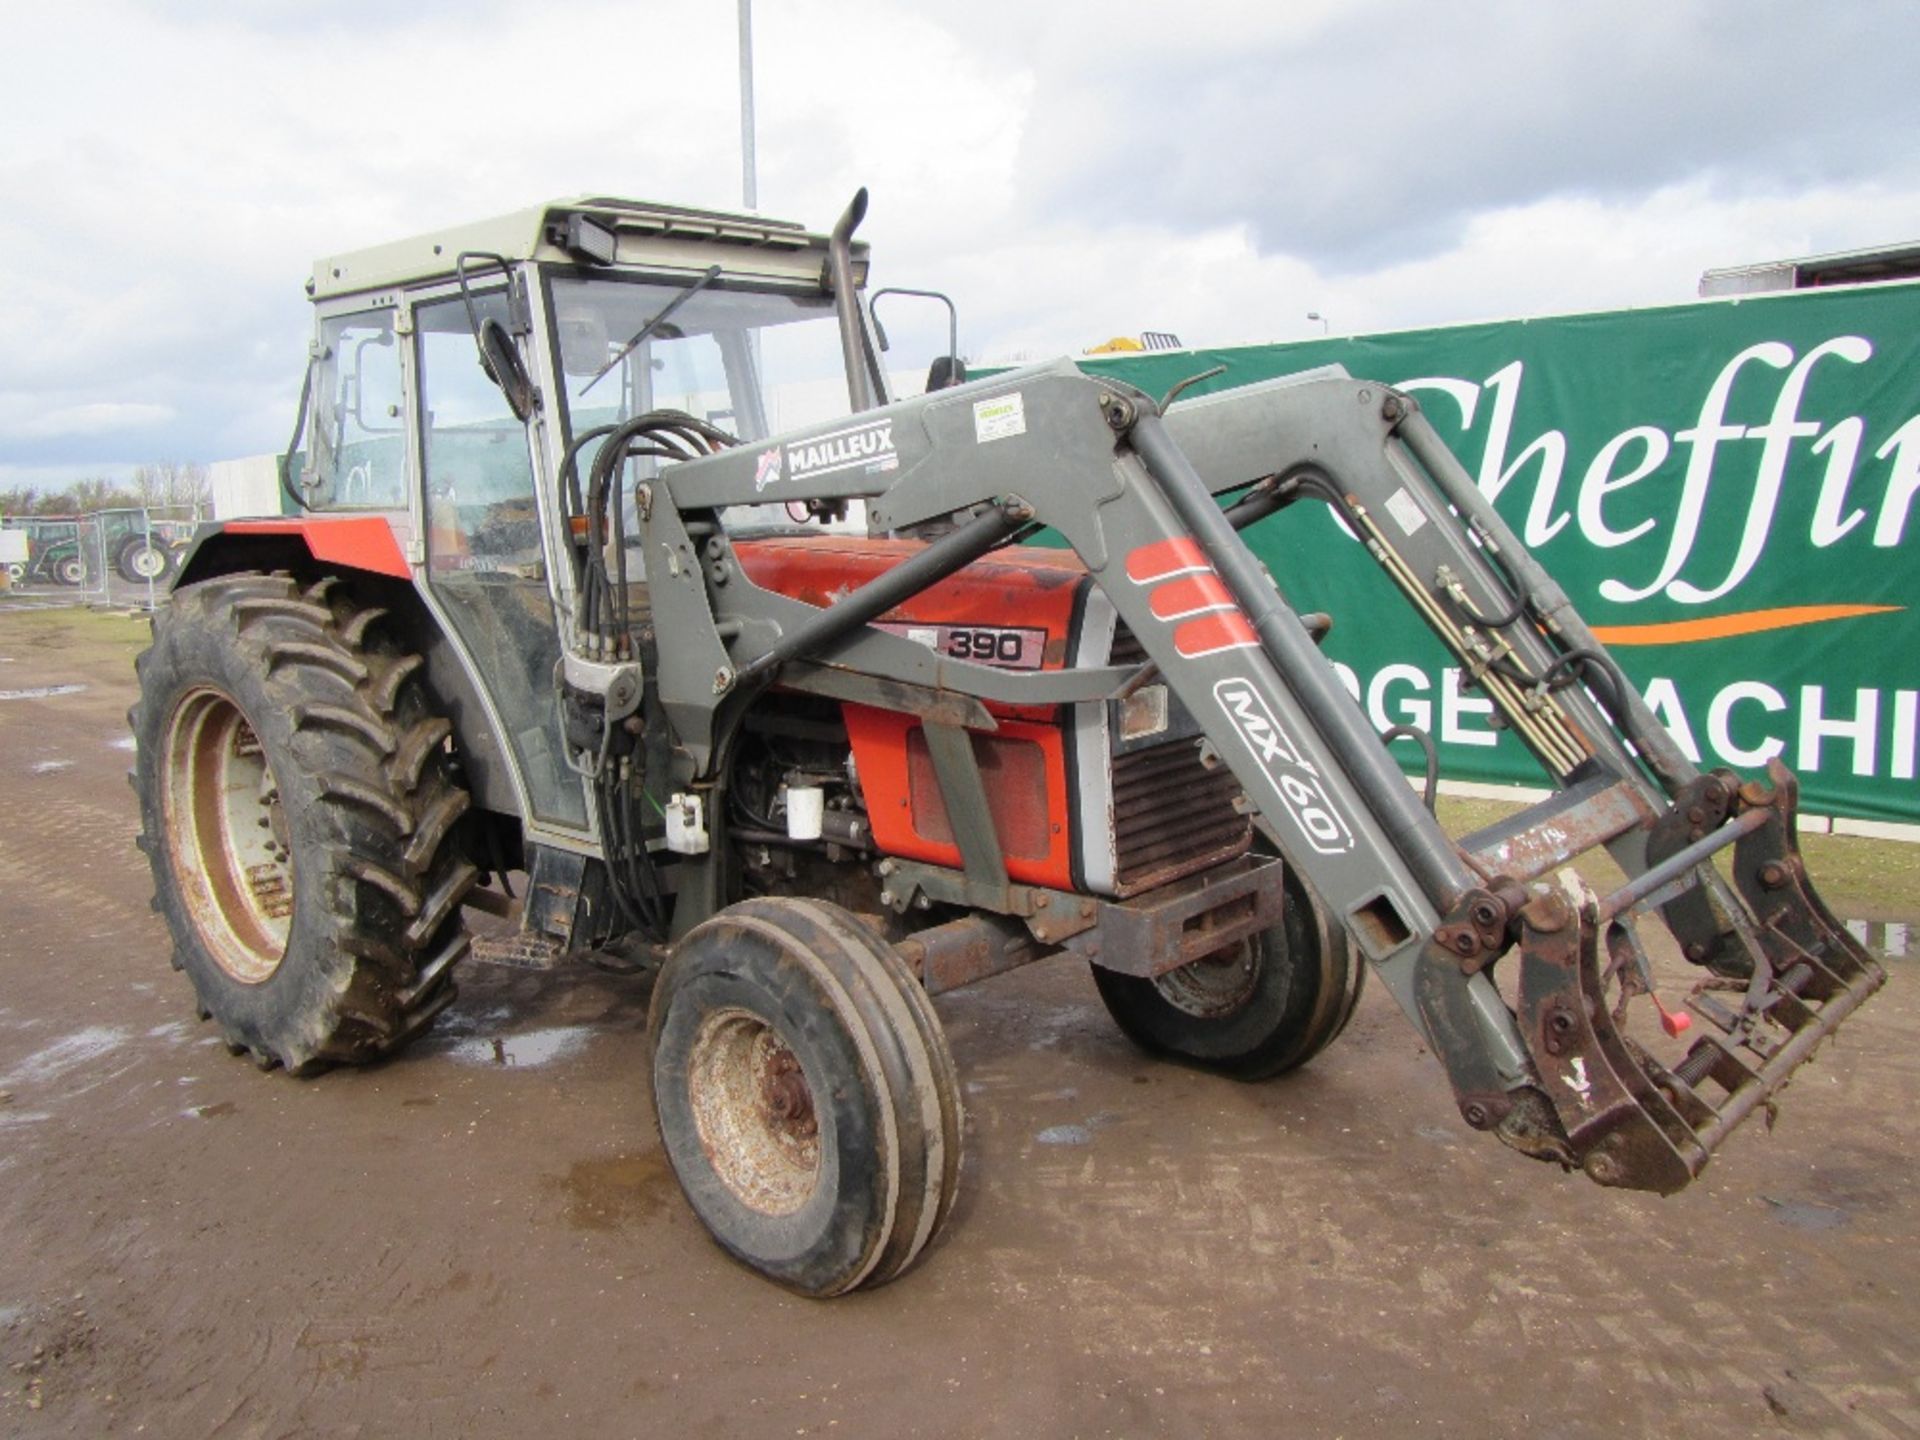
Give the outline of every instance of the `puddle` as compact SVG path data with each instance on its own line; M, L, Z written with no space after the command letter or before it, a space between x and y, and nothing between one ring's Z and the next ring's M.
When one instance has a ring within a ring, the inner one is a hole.
M177 1043L186 1039L189 1033L189 1027L183 1022L170 1022L152 1027L145 1032L148 1039L162 1039Z
M449 1047L447 1053L458 1063L473 1065L498 1065L528 1068L541 1066L573 1056L582 1051L594 1032L591 1027L579 1025L544 1028L507 1036L477 1036L461 1040Z
M1089 1144L1092 1138L1092 1132L1087 1126L1067 1124L1048 1127L1038 1132L1035 1138L1041 1144L1059 1146L1077 1146Z
M109 742L111 748L131 753L137 749L137 742L133 736L129 735Z
M76 762L70 760L61 759L36 762L29 767L29 773L39 775L54 773L72 768Z
M513 1012L510 1006L496 1006L477 1013L467 1012L456 1006L445 1014L435 1026L432 1033L436 1041L470 1036L497 1029L512 1018Z
M85 684L70 683L14 690L0 690L0 701L45 698L83 692L88 688Z
M661 1151L637 1156L623 1156L574 1163L564 1180L556 1182L567 1198L567 1222L578 1230L613 1230L626 1221L647 1219L674 1193L676 1183Z
M1892 958L1905 958L1910 955L1912 942L1910 922L1873 922L1862 920L1846 920L1845 927L1863 946Z
M1841 1228L1850 1223L1847 1212L1837 1207L1811 1202L1782 1200L1763 1195L1760 1199L1767 1205L1776 1220L1794 1229L1811 1232L1817 1232Z
M17 1089L27 1085L46 1085L119 1049L129 1038L128 1032L114 1027L90 1027L64 1037L29 1056L1 1081L5 1088Z

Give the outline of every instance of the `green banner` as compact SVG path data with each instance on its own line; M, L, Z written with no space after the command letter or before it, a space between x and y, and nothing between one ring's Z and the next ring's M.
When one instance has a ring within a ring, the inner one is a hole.
M1561 584L1692 759L1753 774L1776 754L1800 774L1808 812L1920 823L1920 572L1915 512L1920 506L1920 285L1886 285L1291 344L1082 361L1087 370L1111 373L1153 394L1216 364L1226 373L1188 393L1204 393L1330 363L1410 390L1518 535ZM1324 507L1299 505L1248 534L1294 607L1335 617L1325 648L1378 726L1411 723L1435 736L1448 778L1541 785L1541 769L1512 737L1488 728L1489 703L1462 683L1447 654Z

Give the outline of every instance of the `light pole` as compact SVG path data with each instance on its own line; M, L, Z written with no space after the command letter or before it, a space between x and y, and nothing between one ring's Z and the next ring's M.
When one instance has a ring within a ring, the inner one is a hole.
M1319 311L1307 312L1305 319L1311 322L1317 322L1322 325L1323 335L1330 333L1329 322ZM742 0L742 5L746 4L748 0Z
M742 151L743 203L747 210L757 209L757 184L752 59L751 0L738 0L741 139Z

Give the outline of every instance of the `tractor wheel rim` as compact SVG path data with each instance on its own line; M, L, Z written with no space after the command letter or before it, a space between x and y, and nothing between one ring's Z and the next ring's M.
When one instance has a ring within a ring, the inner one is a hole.
M157 548L150 545L143 545L135 550L130 561L130 566L141 580L158 578L165 571L165 560L163 555Z
M1154 983L1161 996L1182 1012L1203 1019L1221 1018L1237 1012L1254 994L1259 978L1259 960L1254 944L1243 941L1233 947L1156 977Z
M253 728L231 697L209 687L193 690L175 707L163 749L167 840L172 871L185 902L187 917L216 963L237 982L256 985L270 979L284 959L293 911L294 885L286 823L277 785Z
M780 1216L797 1212L816 1190L820 1170L819 1126L811 1089L798 1060L768 1023L747 1011L730 1007L704 1017L692 1044L687 1069L688 1098L701 1146L719 1179L743 1206L765 1215Z

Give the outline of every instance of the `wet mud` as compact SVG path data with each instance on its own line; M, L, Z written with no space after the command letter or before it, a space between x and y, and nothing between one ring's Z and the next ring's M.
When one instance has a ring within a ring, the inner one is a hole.
M898 1284L828 1304L796 1299L741 1270L708 1241L678 1194L655 1137L647 1085L646 983L571 967L548 974L473 966L439 1027L393 1062L304 1082L256 1072L198 1022L148 898L123 771L135 625L76 621L43 644L39 617L0 615L1 672L16 690L84 686L0 706L0 1435L15 1436L983 1436L1872 1436L1920 1435L1920 961L1893 959L1890 985L1791 1086L1773 1131L1750 1124L1691 1189L1669 1200L1607 1191L1512 1154L1460 1124L1438 1068L1375 986L1346 1037L1300 1075L1264 1086L1236 1086L1141 1057L1112 1028L1083 969L1051 962L939 999L965 1085L969 1146L961 1200L949 1234ZM1845 893L1883 944L1916 915L1911 886Z

